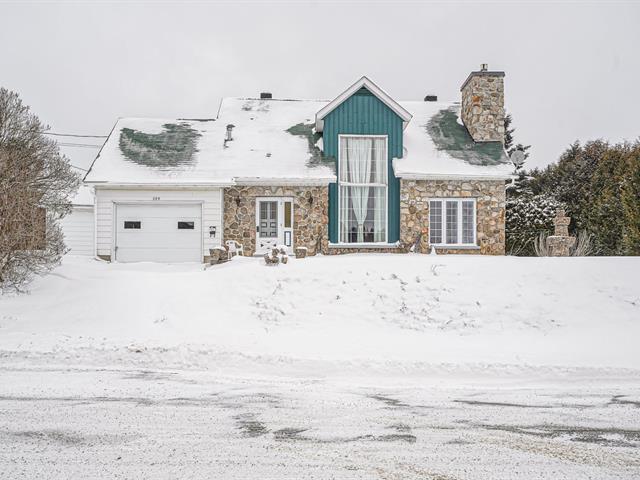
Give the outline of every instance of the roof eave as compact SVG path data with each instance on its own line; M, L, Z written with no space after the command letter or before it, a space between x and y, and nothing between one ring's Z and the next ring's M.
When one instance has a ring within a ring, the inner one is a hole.
M473 174L445 174L423 173L410 173L396 172L395 176L402 179L409 180L465 180L506 181L516 177L512 174L497 174L493 175Z
M335 175L331 176L312 178L290 178L274 177L270 178L260 177L236 177L234 184L240 186L251 186L255 185L276 186L326 186L330 183L335 183L337 179Z
M86 181L83 183L91 185L98 189L103 188L156 188L160 189L191 188L202 188L225 187L234 186L234 181L219 181L205 182L201 181L179 182L148 182L140 181L134 182L100 181Z

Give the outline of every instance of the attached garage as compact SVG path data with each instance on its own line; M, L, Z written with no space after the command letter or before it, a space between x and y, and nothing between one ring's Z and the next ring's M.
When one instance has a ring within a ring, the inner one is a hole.
M202 262L207 260L210 249L221 246L222 226L222 188L214 187L201 187L153 189L109 188L98 186L96 190L96 224L97 256L105 260L124 262L140 262L144 261L173 263L184 262Z
M93 206L74 206L72 212L63 218L60 223L64 236L65 245L69 250L68 254L75 255L82 255L91 256L95 255L94 242L94 211Z
M202 203L168 204L142 204L115 204L115 223L114 248L116 261L125 262L153 261L158 262L202 262Z

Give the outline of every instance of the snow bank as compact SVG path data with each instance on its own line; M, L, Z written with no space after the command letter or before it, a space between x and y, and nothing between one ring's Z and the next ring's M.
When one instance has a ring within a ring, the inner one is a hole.
M411 373L438 365L497 365L629 368L640 369L636 343L640 335L640 287L636 280L640 258L536 258L362 254L292 260L278 269L266 268L262 259L235 258L231 263L205 269L202 265L113 264L65 256L64 264L50 275L35 281L30 294L0 297L0 355L65 355L119 361L137 353L152 352L161 361L171 359L200 365L217 364L222 357L315 367L389 369Z

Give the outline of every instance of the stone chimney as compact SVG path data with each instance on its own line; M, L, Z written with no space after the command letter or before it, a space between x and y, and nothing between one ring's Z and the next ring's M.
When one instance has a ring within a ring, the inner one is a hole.
M462 105L461 112L462 120L474 141L479 142L493 142L497 141L504 142L504 79L505 73L500 71L488 71L488 64L482 64L480 70L471 72L461 87L462 99Z

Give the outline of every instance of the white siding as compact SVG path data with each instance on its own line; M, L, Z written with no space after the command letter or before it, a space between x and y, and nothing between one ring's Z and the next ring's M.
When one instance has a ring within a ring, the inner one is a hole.
M97 255L107 255L113 257L112 251L113 235L113 218L115 210L115 204L124 203L171 204L190 203L202 203L202 213L203 257L209 255L209 249L221 245L222 229L222 188L193 189L110 189L97 187L96 191L97 231ZM216 237L210 237L209 231L211 226L216 226Z
M83 255L94 256L94 214L93 207L73 207L72 212L63 218L60 222L64 235L65 246L70 249L69 254L76 255Z

